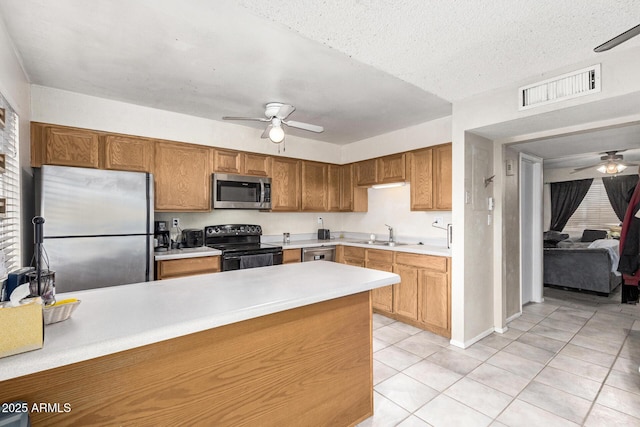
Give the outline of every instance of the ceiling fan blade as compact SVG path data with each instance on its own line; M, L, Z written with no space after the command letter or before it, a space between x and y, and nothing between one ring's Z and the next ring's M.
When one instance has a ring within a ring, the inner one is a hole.
M594 48L594 52L601 52L606 51L634 37L640 34L640 25L638 25L626 31L606 42Z
M270 119L264 118L255 118L243 117L223 116L222 119L225 120L240 120L255 121L266 122L270 122Z
M264 131L261 136L261 138L267 138L269 137L269 133L273 126L272 124L269 124Z
M291 105L283 104L280 108L276 114L275 118L276 117L282 120L286 119L289 115L295 111L295 107Z
M286 125L292 127L301 129L313 132L319 133L324 131L324 127L320 126L306 123L294 121L281 121Z
M585 170L592 168L594 168L603 164L605 163L597 163L599 164L595 164L587 166L574 169L570 174L572 174L580 171Z

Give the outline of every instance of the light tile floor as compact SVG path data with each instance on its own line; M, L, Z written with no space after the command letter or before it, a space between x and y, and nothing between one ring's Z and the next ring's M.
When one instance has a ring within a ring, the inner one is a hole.
M447 339L374 313L374 416L362 422L358 426L514 426L640 426L640 306L620 304L619 289L609 297L545 288L545 303L525 305L522 316L510 322L508 333L502 334L494 333L466 349L451 346Z

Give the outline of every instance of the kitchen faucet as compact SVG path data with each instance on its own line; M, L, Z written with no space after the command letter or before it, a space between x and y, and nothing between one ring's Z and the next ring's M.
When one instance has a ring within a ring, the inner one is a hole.
M393 228L390 226L386 224L384 225L387 226L389 231L389 242L393 243L394 241Z

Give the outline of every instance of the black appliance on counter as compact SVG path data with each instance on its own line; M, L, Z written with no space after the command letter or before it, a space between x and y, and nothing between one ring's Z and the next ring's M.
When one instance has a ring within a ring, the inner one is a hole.
M205 245L222 251L221 271L226 271L251 268L272 265L282 264L283 253L281 246L276 246L259 243L262 232L260 225L230 224L228 225L220 225L208 226L204 228L205 240Z
M159 252L168 251L171 245L170 231L167 224L167 221L154 221L154 251Z
M183 247L187 248L191 248L200 247L204 245L204 233L203 229L186 229L182 231L182 241Z

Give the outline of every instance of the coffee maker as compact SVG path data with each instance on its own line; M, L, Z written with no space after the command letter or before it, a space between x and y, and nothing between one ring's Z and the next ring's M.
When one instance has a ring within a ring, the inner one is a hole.
M167 225L167 221L154 221L154 240L155 246L154 251L160 252L167 251L171 245L170 232Z

